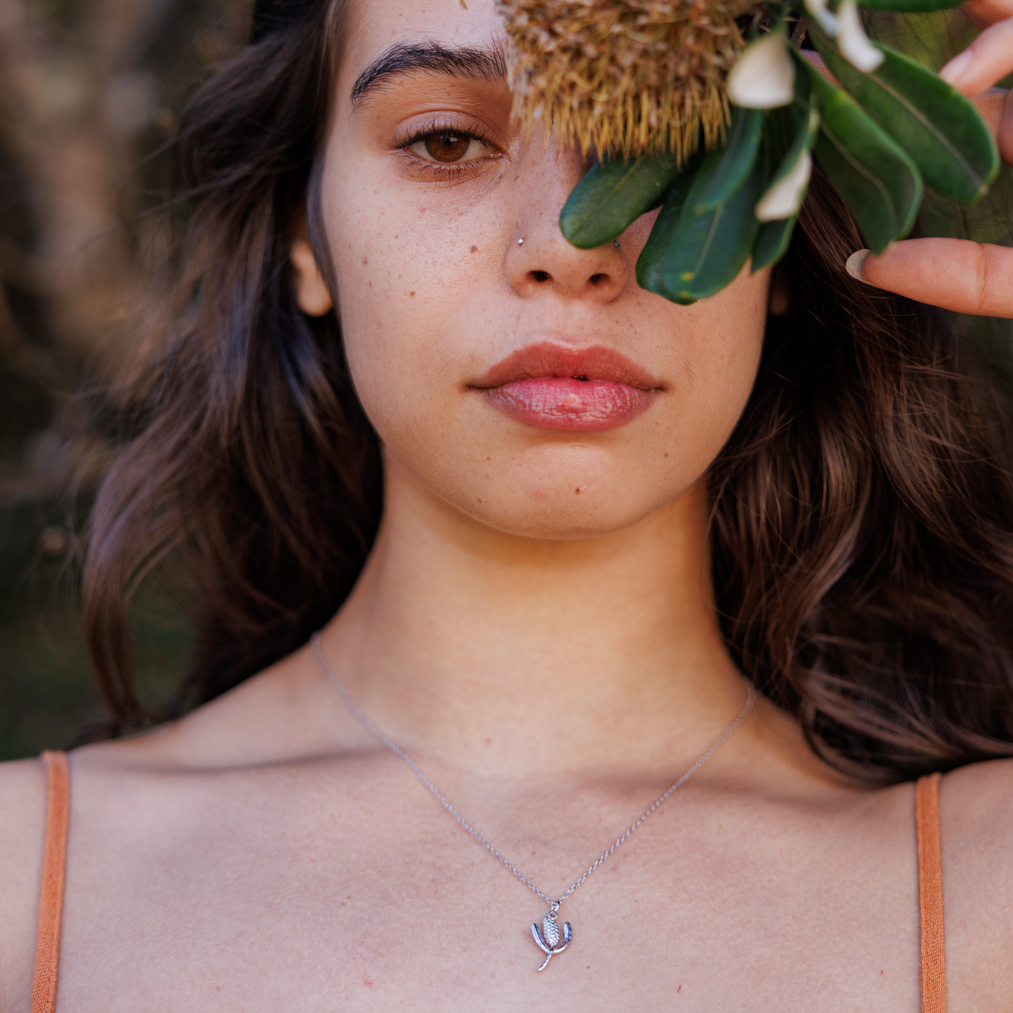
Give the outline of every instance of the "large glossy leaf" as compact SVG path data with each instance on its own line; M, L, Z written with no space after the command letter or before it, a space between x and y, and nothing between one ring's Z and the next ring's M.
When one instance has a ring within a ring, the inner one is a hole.
M887 47L879 46L885 61L876 69L867 73L860 71L838 53L832 42L817 30L813 30L813 38L830 71L841 85L857 99L866 113L911 156L926 182L940 193L964 204L971 204L983 195L999 170L1000 162L997 147L990 131L972 104L950 85L918 63Z
M769 147L769 163L772 171L767 183L768 192L794 173L804 152L811 151L816 142L819 124L819 115L811 98L808 86L808 75L804 75L806 87L803 93L797 89L796 98L792 104L781 109L772 110L768 115L766 130ZM793 210L783 217L793 217L804 198L804 187L797 197L797 202ZM765 217L759 206L757 212L762 221Z
M814 130L810 122L810 110L812 106L811 74L799 72L796 76L794 101L788 105L768 111L764 128L765 137L772 145L771 166L778 166L786 159L793 163L803 146L811 147L815 143Z
M670 185L660 213L653 226L649 237L638 259L636 267L636 277L639 285L648 291L657 292L662 283L662 271L665 257L672 237L677 227L691 189L705 159L704 153L698 152Z
M591 249L609 242L620 234L637 218L660 204L669 186L679 173L679 164L675 156L644 156L628 162L618 159L596 163L588 172L570 195L560 214L560 228L569 242L581 249Z
M922 197L922 182L918 169L908 155L842 90L829 83L820 72L804 61L799 61L808 67L812 79L813 93L821 119L821 127L815 148L816 155L828 176L857 220L870 248L879 253L892 241L905 235L913 224Z
M766 179L766 159L761 153L743 185L724 203L712 210L696 213L697 199L709 182L708 170L714 152L703 163L686 198L674 228L668 218L656 241L653 233L638 263L637 275L640 285L674 302L686 305L715 294L727 286L736 276L750 255L760 224L755 217L754 208L763 191ZM666 203L656 227L668 209Z
M898 12L929 12L948 9L958 5L951 0L858 0L858 6L870 10Z
M711 210L726 202L745 182L754 163L760 148L765 110L734 107L726 142L708 170L708 179L694 205L694 210L700 213Z
M753 274L767 266L777 263L787 251L797 219L797 215L787 219L764 223L760 229L753 247L751 270Z
M767 188L784 178L795 164L803 150L812 150L818 131L818 116L812 102L809 74L799 73L796 79L796 97L791 105L769 111L764 125L765 142L768 146L770 173L767 183ZM753 246L751 268L753 273L780 260L786 252L797 220L797 213L782 219L762 223Z

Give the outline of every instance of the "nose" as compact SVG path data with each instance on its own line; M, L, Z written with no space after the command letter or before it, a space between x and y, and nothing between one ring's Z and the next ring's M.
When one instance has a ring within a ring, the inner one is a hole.
M586 163L576 151L557 149L553 138L542 144L533 140L528 147L515 180L517 208L517 226L512 236L508 233L506 272L511 287L524 298L552 294L559 298L588 300L603 303L611 302L623 291L631 274L621 244L613 242L591 250L579 250L566 240L559 227L559 216L566 199L584 174Z

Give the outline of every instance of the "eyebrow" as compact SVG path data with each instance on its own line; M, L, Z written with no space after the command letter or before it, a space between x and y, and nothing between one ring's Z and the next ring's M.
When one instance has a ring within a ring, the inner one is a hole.
M447 47L428 40L425 44L397 44L389 48L360 74L351 91L351 101L353 108L357 107L367 95L392 77L420 71L451 76L496 81L506 78L506 61L503 51L498 48L483 49L464 47Z

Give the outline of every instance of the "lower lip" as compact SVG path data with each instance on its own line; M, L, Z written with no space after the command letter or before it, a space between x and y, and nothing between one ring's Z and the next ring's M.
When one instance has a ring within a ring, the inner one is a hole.
M541 377L519 380L486 390L485 394L495 407L517 421L540 428L577 431L605 431L624 425L642 413L651 405L652 393L622 383L600 380L579 380L567 377Z

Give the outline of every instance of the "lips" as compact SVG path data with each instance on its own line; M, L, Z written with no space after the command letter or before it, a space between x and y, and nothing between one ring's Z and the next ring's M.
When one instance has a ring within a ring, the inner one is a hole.
M647 410L661 389L658 381L627 357L603 344L574 348L549 342L529 345L513 353L494 366L473 388L479 390L492 406L519 422L541 428L576 431L605 431L624 425Z

